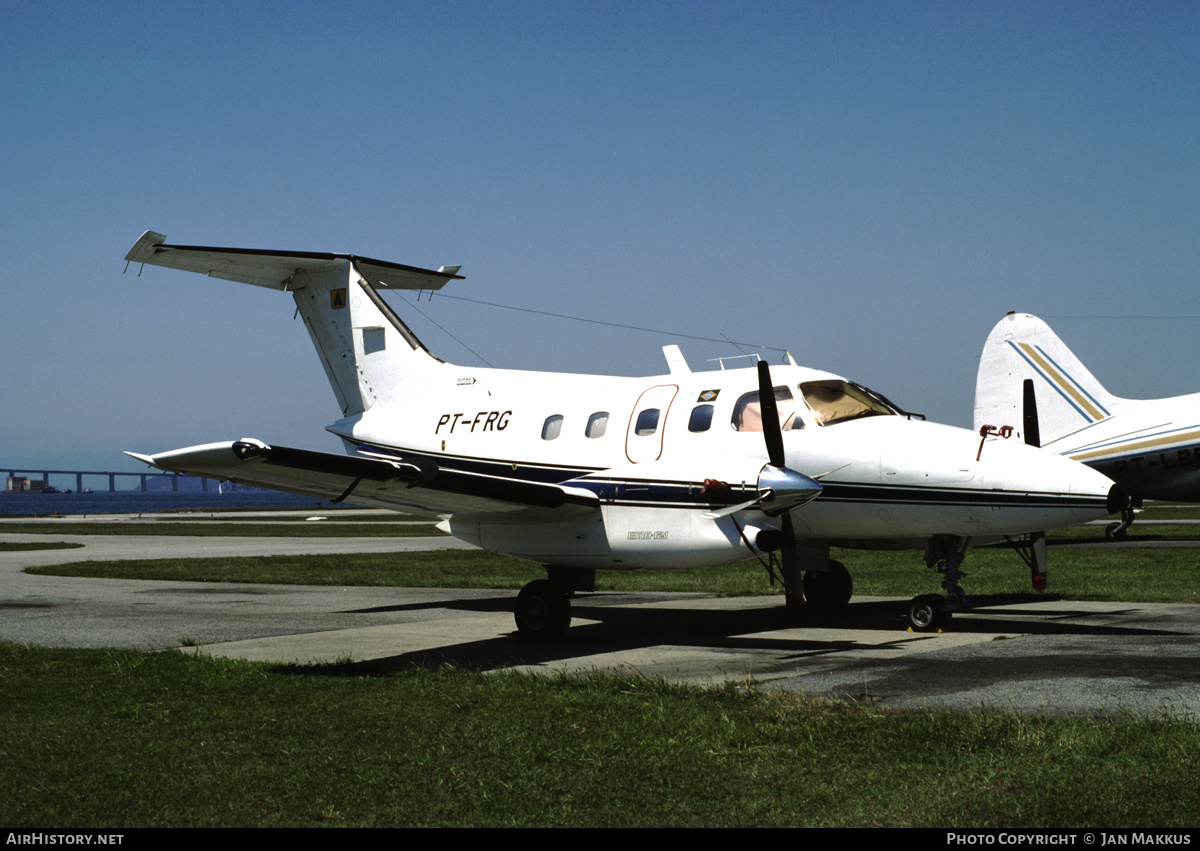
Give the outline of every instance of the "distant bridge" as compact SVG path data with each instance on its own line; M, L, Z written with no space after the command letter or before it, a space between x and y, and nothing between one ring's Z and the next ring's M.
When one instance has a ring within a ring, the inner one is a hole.
M90 471L31 469L0 466L9 477L22 477L34 480L40 479L46 486L51 485L50 476L72 476L75 481L75 493L84 490L84 477L99 477L107 480L107 491L116 492L116 477L136 478L140 480L140 491L149 492L148 480L171 478L170 491L178 493L180 480L200 482L199 491L204 492L209 490L210 479L167 472L157 473L152 472L138 473L107 471ZM236 484L226 483L220 487L232 490L240 489ZM194 490L185 486L185 490Z

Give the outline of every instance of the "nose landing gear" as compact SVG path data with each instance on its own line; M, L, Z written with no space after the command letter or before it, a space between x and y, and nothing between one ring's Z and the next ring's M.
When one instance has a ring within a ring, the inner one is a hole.
M942 587L946 595L929 594L917 596L910 603L906 611L906 617L910 630L918 632L933 632L942 630L949 622L954 612L964 608L966 601L965 593L958 582L967 575L960 570L970 538L950 536L938 536L930 540L925 554L926 564L943 575Z
M906 616L911 630L918 632L930 632L937 631L945 626L949 621L952 613L946 608L946 599L936 594L928 594L915 597L911 602L906 612Z
M1122 510L1121 515L1121 521L1117 523L1112 523L1107 526L1105 530L1105 535L1106 539L1111 541L1118 540L1125 540L1128 528L1131 526L1134 520L1134 511L1131 505Z

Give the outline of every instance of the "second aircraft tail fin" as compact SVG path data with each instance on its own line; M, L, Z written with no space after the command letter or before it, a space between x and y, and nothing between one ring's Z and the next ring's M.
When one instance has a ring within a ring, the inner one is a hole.
M1031 425L1039 432L1035 443L1051 448L1054 441L1113 415L1122 402L1107 391L1043 320L1028 314L1009 313L995 326L984 345L977 376L974 417L975 427L1011 425L1023 440L1030 425L1026 417L1028 393L1036 399L1036 416Z

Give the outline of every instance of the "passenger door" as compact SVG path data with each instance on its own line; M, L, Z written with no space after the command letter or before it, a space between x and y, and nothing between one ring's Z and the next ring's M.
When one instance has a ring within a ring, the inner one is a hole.
M627 428L626 447L627 458L634 463L654 461L661 457L663 449L663 430L670 407L679 389L677 385L658 385L645 390L638 399Z

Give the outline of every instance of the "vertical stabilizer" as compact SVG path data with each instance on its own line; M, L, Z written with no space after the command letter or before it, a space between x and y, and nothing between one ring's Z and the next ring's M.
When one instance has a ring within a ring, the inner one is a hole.
M384 301L376 290L359 272L352 260L344 260L337 268L312 272L300 270L293 279L293 297L320 358L343 415L350 416L365 412L377 403L393 401L418 392L414 387L423 382L438 362Z
M1042 320L1028 314L1009 313L995 326L984 345L977 376L974 419L975 427L1012 425L1016 435L1025 440L1029 420L1026 399L1030 389L1036 398L1036 424L1038 441L1043 447L1113 415L1122 402L1106 391L1090 372Z

